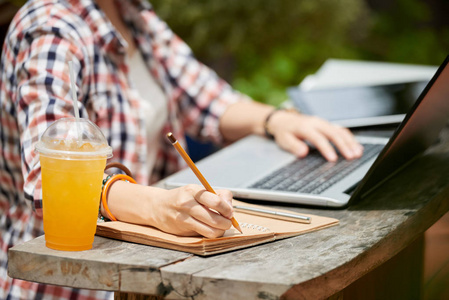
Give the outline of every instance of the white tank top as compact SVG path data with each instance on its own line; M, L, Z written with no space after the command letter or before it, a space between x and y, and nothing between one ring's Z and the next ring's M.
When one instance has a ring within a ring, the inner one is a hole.
M141 99L143 109L146 116L145 120L146 122L147 146L148 150L147 157L147 161L149 168L149 174L151 174L154 167L158 151L160 147L160 143L159 139L162 128L167 119L168 114L166 97L161 88L150 73L139 51L135 51L133 55L129 59L129 75L135 89L133 92L136 93L137 98Z

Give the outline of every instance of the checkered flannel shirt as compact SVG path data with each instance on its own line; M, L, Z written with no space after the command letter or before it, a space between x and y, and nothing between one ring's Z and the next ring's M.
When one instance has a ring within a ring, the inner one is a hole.
M16 280L7 276L7 250L14 245L43 234L40 168L38 156L34 149L36 143L46 128L57 119L74 115L70 94L68 62L73 60L76 77L77 92L81 117L88 118L100 127L113 150L113 159L127 166L140 184L149 184L179 169L183 164L178 154L165 138L165 133L171 131L183 144L185 132L200 139L221 143L222 139L219 129L219 118L229 105L238 101L249 101L247 97L234 91L210 69L197 61L188 46L167 27L146 1L124 0L117 1L125 21L132 31L134 38L151 74L160 85L167 98L168 118L160 135L162 145L152 175L146 161L147 148L144 110L132 91L133 83L129 81L126 51L127 44L105 17L92 0L32 0L22 7L12 22L4 44L1 61L0 92L1 101L0 118L0 247L0 299L30 299L44 295L50 299L63 299L67 298L92 299L107 297L105 292L82 291Z

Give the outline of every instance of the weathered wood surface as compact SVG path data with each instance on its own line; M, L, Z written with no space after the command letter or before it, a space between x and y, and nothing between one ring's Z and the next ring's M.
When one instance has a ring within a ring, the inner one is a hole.
M159 294L161 280L159 270L164 266L181 261L192 256L191 254L117 241L96 236L92 250L77 252L68 252L53 250L46 247L44 237L42 236L12 248L8 252L9 262L8 271L10 277L38 282L83 288L116 291L134 291L137 286L140 293L151 294Z
M45 248L43 237L9 249L9 276L35 281L79 287L161 295L169 299L279 299L320 299L330 297L384 263L409 245L444 214L449 210L449 143L444 143L409 166L366 199L348 209L340 210L317 209L288 206L283 206L295 211L333 217L340 220L339 226L300 236L241 250L205 258L179 252L109 240L97 236L94 250L81 252L60 252Z
M449 210L449 174L449 155L429 158L418 162L401 176L392 180L388 184L365 201L347 210L337 211L327 210L293 209L302 212L319 214L336 218L340 220L339 226L301 236L235 252L209 258L193 257L179 264L164 267L161 271L165 286L169 286L174 298L179 294L185 296L193 296L197 299L219 299L222 291L226 290L232 298L247 299L276 299L282 295L289 299L320 299L329 297L339 291L392 257L412 242Z

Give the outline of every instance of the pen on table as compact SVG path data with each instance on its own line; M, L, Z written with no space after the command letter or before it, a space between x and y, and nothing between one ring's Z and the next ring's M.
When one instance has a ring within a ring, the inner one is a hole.
M172 144L191 169L203 185L207 191L212 192L210 193L216 194L216 193L201 173L189 156L178 142L171 132L167 133L167 137ZM234 227L241 233L243 233L238 223L234 217L233 218L232 216L231 221Z
M282 212L265 209L251 207L236 205L234 207L236 211L246 212L247 213L257 215L263 215L261 216L267 215L284 220L309 224L311 223L311 217L300 215L298 214Z

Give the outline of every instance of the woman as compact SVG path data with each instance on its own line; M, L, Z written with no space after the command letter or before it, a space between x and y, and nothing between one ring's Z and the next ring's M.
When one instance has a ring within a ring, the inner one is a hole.
M301 157L308 153L307 141L317 147L327 160L337 160L331 141L347 159L359 157L363 151L348 130L330 124L322 120L260 104L235 91L211 70L197 61L186 44L175 35L145 1L119 0L114 2L109 0L30 0L18 13L12 23L3 48L1 75L1 130L0 184L1 236L0 298L19 299L45 298L109 297L108 293L75 290L15 280L7 277L7 248L42 234L42 203L39 159L33 147L45 129L57 119L75 115L69 94L68 61L73 61L76 74L77 91L81 117L88 118L100 127L113 150L114 160L130 168L140 186L120 181L113 184L108 197L109 210L117 219L151 225L166 231L182 235L221 236L231 225L229 218L233 215L230 192L223 190L216 195L207 192L200 185L191 185L171 190L158 189L149 185L184 166L182 160L164 136L169 130L184 144L184 134L221 144L231 142L249 134L272 135L279 146ZM218 211L220 215L211 212L208 207Z

